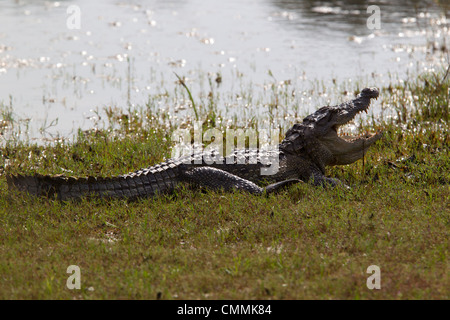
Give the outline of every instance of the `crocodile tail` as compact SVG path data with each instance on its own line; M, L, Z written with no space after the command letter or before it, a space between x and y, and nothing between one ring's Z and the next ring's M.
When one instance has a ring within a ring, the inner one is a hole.
M61 176L33 175L7 175L7 182L9 189L14 187L20 190L36 196L42 196L61 200L78 199L84 196L92 197L111 198L123 198L132 199L142 197L151 197L161 193L166 193L174 188L175 182L171 177L162 175L158 176L147 170L122 176L102 178L104 177L86 177L80 178Z
M17 188L21 191L27 192L33 195L48 195L50 198L55 193L56 189L53 184L45 181L47 177L45 176L37 175L29 176L25 176L20 174L16 175L10 175L6 175L7 184L9 189Z

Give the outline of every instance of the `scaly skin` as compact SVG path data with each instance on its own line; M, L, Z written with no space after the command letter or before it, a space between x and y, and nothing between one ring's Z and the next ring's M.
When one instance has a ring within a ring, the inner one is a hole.
M8 187L16 187L33 195L55 197L61 200L76 199L85 196L91 196L109 198L124 198L133 199L143 197L152 197L160 194L172 192L178 183L186 183L199 187L225 191L242 190L254 194L259 194L275 192L284 187L300 181L311 182L315 185L339 185L340 181L325 176L325 170L327 166L350 164L362 158L372 144L382 137L381 132L364 137L350 138L342 138L337 135L338 128L352 120L360 111L367 111L372 98L377 98L379 94L377 88L366 88L354 99L336 106L323 107L305 118L302 123L296 124L287 132L285 138L278 147L272 150L261 152L257 150L236 150L220 163L207 164L204 152L169 160L156 165L117 177L96 177L76 178L72 177L35 175L31 176L15 175L7 175ZM262 170L270 168L278 161L278 169L273 174L261 175ZM264 188L259 185L270 184Z

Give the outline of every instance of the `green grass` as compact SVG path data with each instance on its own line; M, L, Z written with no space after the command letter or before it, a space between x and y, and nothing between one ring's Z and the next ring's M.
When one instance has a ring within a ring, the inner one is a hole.
M450 299L450 287L448 254L450 206L450 172L448 106L448 82L435 75L424 75L404 87L392 86L383 89L382 103L397 112L397 118L375 119L367 127L384 128L385 136L369 151L364 160L348 166L332 168L328 173L352 186L352 190L315 188L307 184L297 185L278 195L260 197L239 193L202 192L179 189L176 195L133 202L92 199L66 203L33 197L7 189L4 172L11 172L80 175L113 175L135 170L158 162L170 156L170 128L154 123L149 127L141 120L150 114L121 113L109 109L109 120L117 125L115 129L80 133L75 143L57 143L46 147L14 141L0 148L0 299L302 299ZM78 265L81 270L81 290L69 290L66 286L68 265ZM381 290L369 290L366 285L369 265L378 265L381 270ZM406 91L417 97L409 106L405 100Z

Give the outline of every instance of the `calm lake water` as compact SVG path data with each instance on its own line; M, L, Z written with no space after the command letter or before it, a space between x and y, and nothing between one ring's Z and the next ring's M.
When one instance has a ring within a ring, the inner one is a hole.
M21 137L35 139L45 137L71 137L78 128L88 129L98 124L103 108L111 106L127 110L130 106L145 105L150 96L181 89L174 73L186 77L195 97L209 90L208 78L215 79L219 73L223 83L214 90L225 97L238 96L241 91L250 90L254 97L263 97L267 92L267 84L289 80L294 90L304 91L321 86L330 86L334 83L357 83L361 86L382 86L446 64L447 54L444 49L449 46L449 23L445 17L449 12L449 5L439 6L432 1L369 2L380 9L380 29L369 29L367 22L373 12L367 12L367 1L226 0L112 1L104 0L90 1L84 0L72 1L0 0L0 107L12 112L14 118L23 120ZM311 97L308 106L319 106L327 99ZM239 108L223 110L231 117L243 113ZM67 11L73 4L79 11L79 17L76 11ZM75 27L78 20L80 29L69 29L68 24ZM161 109L172 107L161 103Z

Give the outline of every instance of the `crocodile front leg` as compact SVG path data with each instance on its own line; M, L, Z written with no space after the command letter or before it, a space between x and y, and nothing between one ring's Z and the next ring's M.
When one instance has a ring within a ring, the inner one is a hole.
M225 171L212 167L196 167L194 168L185 169L180 168L180 180L204 188L215 190L222 190L228 192L235 190L248 192L257 195L261 195L265 192L267 194L273 193L293 184L301 182L301 180L295 179L286 180L268 185L264 188L260 187L251 181L242 178Z
M310 169L310 174L309 181L311 181L314 186L332 187L341 186L345 187L346 188L350 188L338 179L334 178L326 177L323 173L316 165L312 165Z

